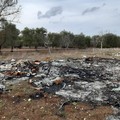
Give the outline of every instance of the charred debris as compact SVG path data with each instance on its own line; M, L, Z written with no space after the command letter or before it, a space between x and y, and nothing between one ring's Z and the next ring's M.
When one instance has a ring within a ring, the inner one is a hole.
M54 94L60 96L64 98L64 102L61 104L60 109L63 109L64 105L68 104L71 102L75 101L79 102L80 101L89 103L95 106L102 105L110 105L118 111L115 115L107 117L106 119L109 120L118 120L120 117L120 84L120 60L116 59L104 58L90 57L88 58L74 59L70 58L65 60L59 60L43 61L35 60L37 61L23 60L19 60L17 61L13 59L10 61L0 61L0 94L2 94L6 91L9 91L6 86L13 84L16 84L22 81L26 81L37 90L43 92L34 93L36 94L30 95L31 100L32 99L38 99L42 97L44 97L43 93L49 93Z

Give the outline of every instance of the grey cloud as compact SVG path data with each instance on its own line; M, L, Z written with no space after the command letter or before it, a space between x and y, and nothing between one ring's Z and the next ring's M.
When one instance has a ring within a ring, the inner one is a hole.
M37 14L38 18L39 18L42 14L41 10L40 12L39 10Z
M118 11L118 8L115 8L114 11Z
M87 13L94 12L107 5L105 4L107 3L104 3L100 6L102 7L93 7L85 9L82 13L82 15L85 15Z
M53 7L47 11L46 12L46 13L42 15L41 11L38 12L38 19L43 18L49 18L57 15L62 14L63 10L61 6L57 6L59 7Z
M83 11L82 14L83 15L87 14L88 13L96 11L100 9L100 7L91 7L93 8L88 8Z
M106 3L104 3L103 2L102 7L106 6Z

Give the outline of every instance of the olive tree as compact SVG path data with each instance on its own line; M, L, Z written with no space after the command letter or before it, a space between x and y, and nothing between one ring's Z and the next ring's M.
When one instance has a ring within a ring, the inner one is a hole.
M21 6L18 5L18 0L0 0L0 52L1 54L1 49L2 47L6 42L7 41L6 36L7 35L6 30L7 24L8 26L8 20L11 24L12 21L14 21L18 14L19 12L20 14Z

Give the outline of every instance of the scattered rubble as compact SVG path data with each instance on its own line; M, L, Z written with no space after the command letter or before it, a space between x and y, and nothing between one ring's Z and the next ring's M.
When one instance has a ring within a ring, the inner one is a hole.
M120 52L119 52L114 55L118 57L120 56Z
M109 116L105 119L108 120L120 120L120 116L116 116L110 115L112 116Z
M22 81L26 80L30 81L28 83L32 85L35 89L44 92L51 93L64 97L65 100L72 101L81 101L89 103L96 105L110 105L116 108L120 113L120 93L119 95L120 87L120 60L114 59L101 58L91 57L87 58L85 57L81 59L72 59L70 58L66 60L41 61L36 60L36 61L21 60L17 61L13 59L10 61L6 61L0 62L0 92L1 94L4 90L6 85L10 84L14 84L19 82ZM37 93L33 95L30 95L30 99L39 99L42 97L44 97L43 93ZM105 120L115 120L119 119L119 116L113 117L115 116L110 116Z
M1 84L0 85L0 94L2 94L5 89L5 86Z

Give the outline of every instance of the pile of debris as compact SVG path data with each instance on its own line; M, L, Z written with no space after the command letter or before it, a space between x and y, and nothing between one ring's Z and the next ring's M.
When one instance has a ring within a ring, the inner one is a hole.
M0 92L3 92L6 88L5 86L9 84L13 84L24 80L28 80L31 85L35 87L35 89L41 90L48 93L52 93L63 97L67 100L70 101L81 101L90 103L96 106L97 105L110 105L114 108L117 109L117 116L110 116L105 119L110 120L114 118L113 120L118 120L116 119L120 117L119 115L120 111L120 93L119 95L120 89L120 60L115 59L99 58L89 57L91 58L75 59L60 60L46 61L30 61L26 60L22 61L17 61L13 60L9 61L1 61L0 64Z

